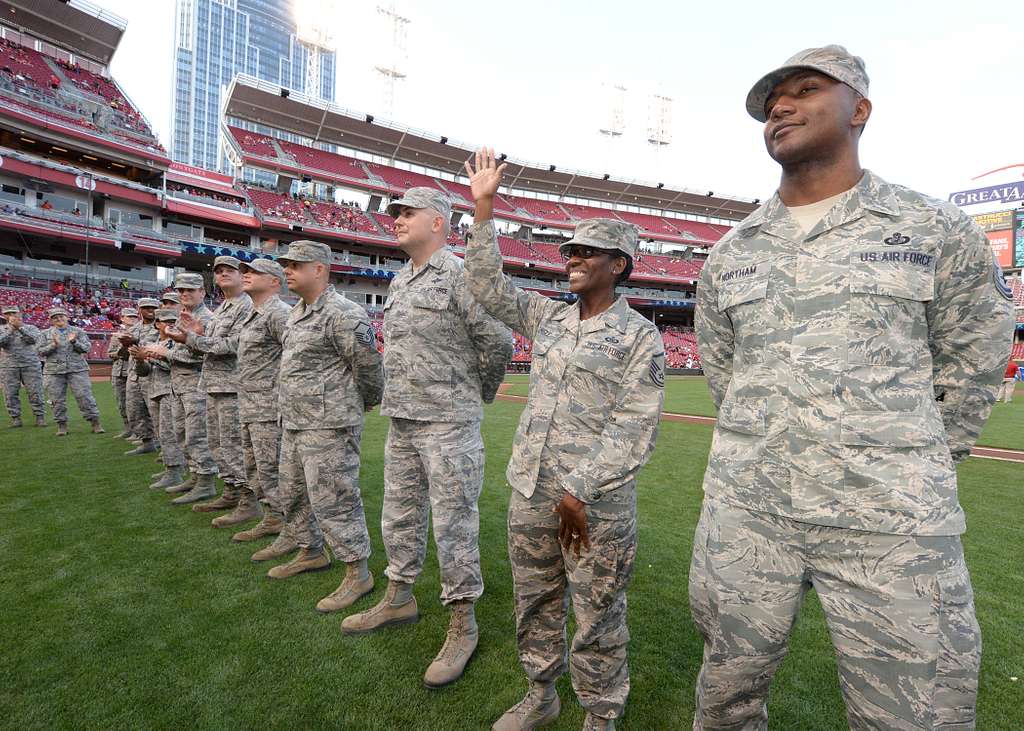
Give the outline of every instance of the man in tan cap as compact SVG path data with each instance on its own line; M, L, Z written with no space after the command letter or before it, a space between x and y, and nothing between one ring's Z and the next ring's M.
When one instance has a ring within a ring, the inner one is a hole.
M142 348L158 341L158 333L155 326L155 312L160 303L156 298L142 298L138 301L139 321L128 330L118 336L122 346L122 352L127 352L129 356L126 367L128 372L126 386L126 409L133 438L137 445L134 449L127 451L125 455L136 456L157 451L158 424L149 404L149 366L143 357Z
M215 281L225 298L209 320L203 323L187 312L180 313L176 330L169 330L169 336L177 343L186 344L192 351L204 353L202 377L207 399L207 441L225 486L223 494L215 500L192 506L195 512L209 512L230 510L238 504L240 492L245 482L245 474L242 456L237 390L237 339L243 322L251 311L252 301L243 290L238 258L230 256L217 256L213 268ZM214 526L233 525L237 522L219 520Z
M3 318L0 322L0 375L6 406L11 419L11 427L22 427L20 391L23 384L27 390L31 407L36 419L36 426L45 426L45 412L41 364L37 350L40 333L39 329L24 322L17 306L5 306L2 311Z
M772 676L786 654L789 636L807 589L815 588L830 628L851 729L973 729L981 644L961 541L965 517L957 499L955 463L967 457L990 412L1013 329L1012 300L983 232L958 208L885 181L859 164L859 141L872 111L864 62L837 45L803 51L757 82L747 96L746 110L761 123L768 153L782 168L778 192L716 244L701 273L695 322L701 359L719 415L704 480L704 507L696 532L690 576L691 613L705 640L704 663L697 681L695 729L767 729L767 699Z
M123 346L118 336L131 329L138 322L139 316L138 311L134 308L125 308L121 310L121 328L112 334L108 344L107 355L111 360L111 371L110 378L119 414L122 419L123 431L115 436L122 439L131 435L127 411L126 388L128 377L128 365L129 353Z
M311 241L295 241L280 258L290 290L301 298L291 311L286 325L279 377L282 436L279 489L290 536L302 550L291 562L271 568L267 575L278 580L331 565L325 544L347 565L345 578L338 588L316 605L320 611L334 611L348 606L373 589L373 579L366 565L371 550L359 485L360 445L365 410L379 404L383 387L383 371L372 328L364 309L337 293L328 281L332 256L329 246Z
M561 710L555 682L568 668L577 697L586 711L584 730L613 729L624 708L628 694L626 593L635 560L637 534L636 477L653 452L664 395L665 350L658 329L616 293L616 286L629 278L637 248L637 229L621 220L597 219L579 222L572 239L560 246L571 291L578 299L569 305L519 288L504 274L493 216L493 203L505 164L497 164L493 149L477 152L474 166L465 163L475 201L475 214L466 253L466 278L473 297L492 315L533 342L533 360L528 402L516 434L506 477L513 490L508 517L508 550L512 569L519 658L531 685L525 697L499 718L492 728L498 731L531 730L554 720ZM570 654L566 645L567 606L571 599L577 627Z
M156 481L148 486L153 490L162 490L184 481L185 461L184 453L177 439L175 431L170 363L166 358L150 356L146 350L144 357L149 370L147 392L154 423L161 446L161 458L165 468L163 472L155 475ZM177 321L178 311L172 308L158 308L153 315L159 338L158 344L165 344L168 348L173 345L167 333Z
M81 328L69 325L66 309L54 308L50 310L51 327L40 333L38 352L44 362L43 369L44 387L58 427L57 436L65 436L67 432L67 392L69 385L76 400L81 414L92 426L93 433L105 433L100 423L99 410L92 392L89 377L89 366L85 356L89 352L90 342L87 334Z
M483 485L484 447L481 435L482 403L493 401L512 354L512 336L507 327L487 315L470 295L464 279L462 261L446 248L451 212L450 201L437 189L417 186L389 205L400 247L411 259L390 285L384 320L386 384L380 413L391 418L385 452L382 534L388 557L388 589L377 606L343 620L343 633L359 634L418 620L418 607L412 589L426 557L428 517L432 514L441 578L441 602L452 611L446 641L423 677L427 687L442 687L459 678L477 646L478 636L474 605L484 591L480 565L478 498Z
M253 301L253 307L243 323L238 339L239 413L246 480L238 505L233 513L217 519L239 523L262 516L262 520L252 528L235 534L233 540L239 542L256 540L273 535L277 537L272 544L254 553L251 559L259 561L281 558L298 548L284 527L282 500L279 491L279 470L281 435L278 380L286 324L291 308L280 299L279 294L285 283L283 268L271 259L257 259L241 265L243 288Z
M178 444L182 447L191 474L187 480L167 487L165 491L172 494L182 493L171 502L178 504L192 503L216 495L215 479L217 468L207 442L206 423L206 395L200 386L203 362L203 354L190 348L184 344L175 342L169 349L166 345L151 345L146 348L148 356L166 358L171 364L172 405ZM174 288L181 301L181 312L187 312L195 319L205 324L213 315L204 303L205 285L202 277L199 273L183 272L175 276Z

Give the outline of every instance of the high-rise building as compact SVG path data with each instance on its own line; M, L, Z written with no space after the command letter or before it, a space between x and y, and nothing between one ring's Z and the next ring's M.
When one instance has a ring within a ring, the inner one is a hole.
M236 73L245 73L266 81L334 102L336 60L334 50L309 48L309 33L298 34L292 0L177 0L175 19L175 60L171 110L172 158L181 163L227 172L227 166L219 142L219 120L221 95ZM311 60L319 64L315 70L306 67ZM306 88L311 82L318 88Z

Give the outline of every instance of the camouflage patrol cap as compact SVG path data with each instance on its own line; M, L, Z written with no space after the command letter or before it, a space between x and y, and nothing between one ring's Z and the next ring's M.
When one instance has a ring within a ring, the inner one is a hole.
M122 318L127 317L134 317L138 318L139 314L137 310L133 308L123 308L120 313Z
M58 316L63 316L67 317L68 313L66 309L59 307L54 307L49 310L49 317L52 318Z
M407 207L417 209L429 208L435 210L447 220L451 218L451 201L442 191L429 187L414 187L407 190L402 197L391 202L387 205L386 212L393 217L397 217L401 207Z
M137 302L139 309L146 308L156 308L160 307L160 301L154 298L142 298Z
M176 304L180 304L180 295L176 292L172 291L168 291L161 294L159 298L161 303L168 302L172 302Z
M5 315L10 314L20 314L20 309L16 306L4 306L1 313Z
M239 271L241 262L235 256L217 256L214 261L213 269L216 270L217 267L222 265L230 267Z
M332 250L325 244L308 240L291 242L285 254L278 257L278 262L282 263L287 261L298 262L318 262L330 266L332 259Z
M240 271L243 273L250 270L263 274L271 275L277 277L283 285L285 279L283 269L280 264L273 260L264 258L260 258L247 263L242 261Z
M633 261L638 244L637 229L631 224L618 220L602 218L595 218L582 221L576 225L573 237L560 245L559 250L563 255L568 247L576 245L587 246L600 249L620 251Z
M161 308L156 310L155 316L156 320L164 322L175 322L178 318L178 313L176 310L164 308Z
M848 52L842 45L828 45L823 47L806 49L791 57L782 66L767 74L755 83L746 97L746 108L749 114L760 122L767 122L766 103L774 88L785 79L800 70L814 70L847 85L863 96L868 96L869 80L863 59Z
M186 272L176 274L174 282L174 289L205 289L205 285L201 274Z

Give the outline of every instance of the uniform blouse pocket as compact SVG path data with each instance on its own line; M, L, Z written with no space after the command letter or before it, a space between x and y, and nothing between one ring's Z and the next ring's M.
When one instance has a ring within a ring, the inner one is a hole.
M767 333L769 329L769 297L772 267L772 262L761 262L726 271L719 275L718 309L729 317L732 322L735 335L737 358L745 363L759 363L764 361Z
M934 296L934 256L915 250L893 248L882 251L859 251L851 255L849 267L849 316L847 358L849 364L911 367L916 365L927 344L926 305Z

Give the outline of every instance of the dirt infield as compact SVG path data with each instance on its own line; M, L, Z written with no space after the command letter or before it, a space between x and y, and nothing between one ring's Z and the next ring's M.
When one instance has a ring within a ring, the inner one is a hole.
M971 456L986 459L1015 462L1024 462L1024 451L979 446L972 449ZM662 412L663 420L696 424L713 425L717 420L712 417L666 412ZM508 401L519 402L526 402L528 398L503 393L507 385L503 383L499 390L498 398Z

